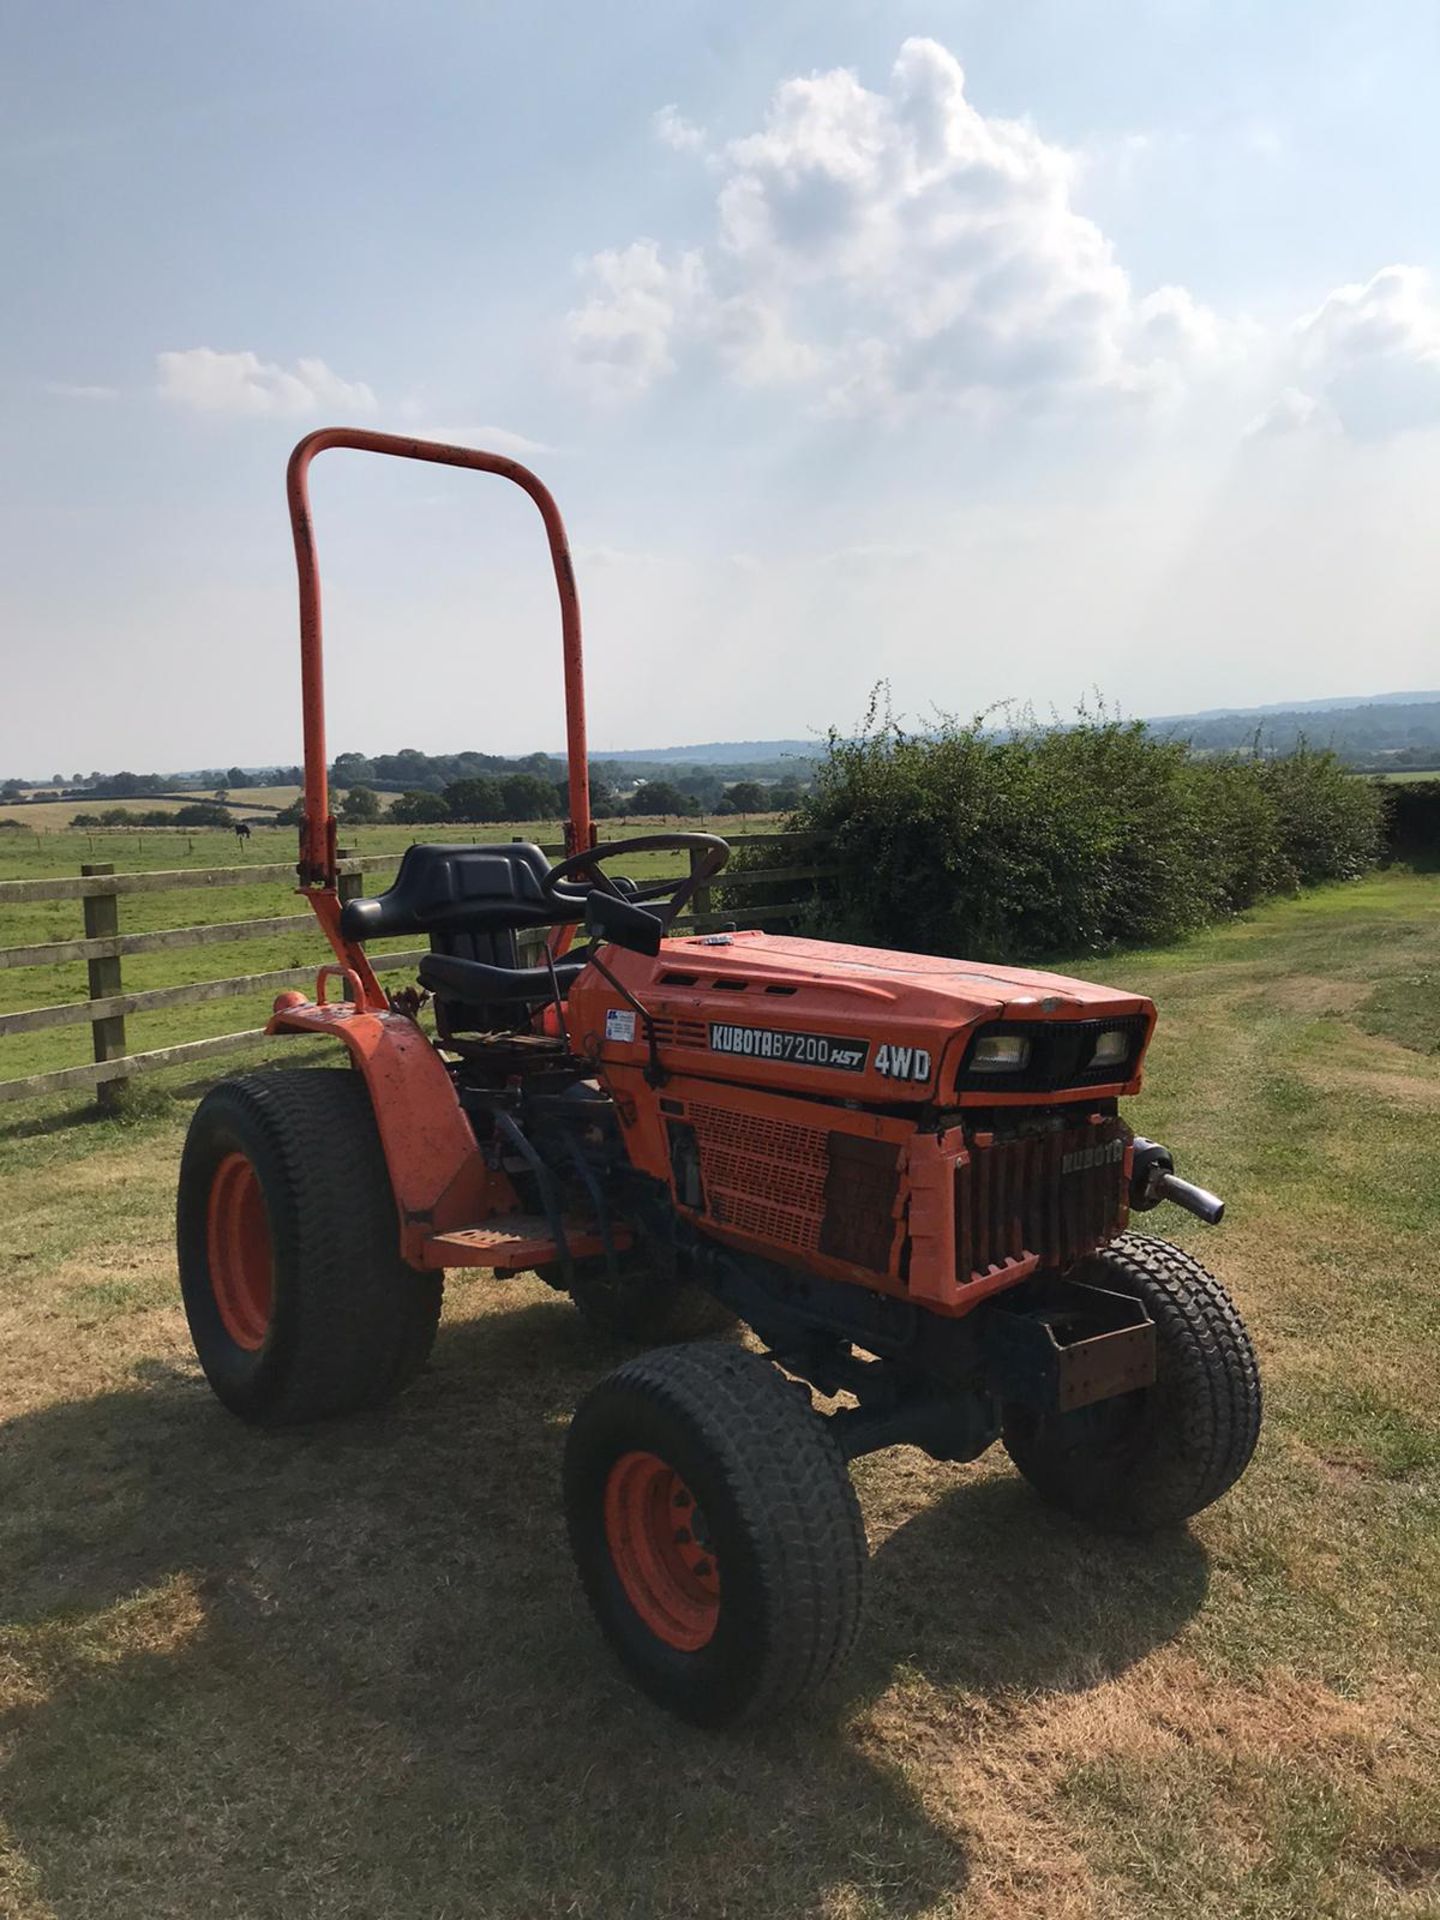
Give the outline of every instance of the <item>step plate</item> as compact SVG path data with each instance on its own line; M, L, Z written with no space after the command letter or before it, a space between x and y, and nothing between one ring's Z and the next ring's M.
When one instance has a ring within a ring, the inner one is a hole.
M508 1273L526 1271L559 1259L560 1251L544 1216L515 1214L495 1216L477 1226L432 1236L426 1243L426 1265L432 1267L472 1266ZM604 1254L605 1246L601 1235L586 1226L566 1221L566 1243L572 1259ZM630 1232L617 1224L612 1230L612 1241L617 1250L630 1246Z

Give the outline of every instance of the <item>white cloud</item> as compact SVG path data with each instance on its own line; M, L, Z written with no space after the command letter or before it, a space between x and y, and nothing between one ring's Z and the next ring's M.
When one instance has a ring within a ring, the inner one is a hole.
M119 397L119 389L109 385L54 381L45 383L45 391L55 397L93 401L109 401Z
M1326 402L1293 386L1286 386L1275 399L1246 429L1246 438L1278 437L1309 429L1333 431L1339 427L1333 411Z
M1409 429L1440 425L1440 300L1431 277L1419 267L1404 264L1385 267L1367 282L1341 286L1295 325L1292 339L1301 394L1316 401L1304 424L1334 419L1355 439L1374 439Z
M588 299L568 316L568 332L574 357L591 378L594 390L600 398L620 400L637 396L673 369L672 341L709 302L704 264L699 253L684 253L672 266L665 262L655 241L641 238L623 249L600 252L583 264Z
M490 424L437 425L420 415L417 423L409 428L417 438L519 458L556 453L555 447L504 427Z
M574 351L596 387L612 397L638 395L672 372L686 347L711 356L739 383L805 383L830 410L892 409L920 404L1060 404L1102 396L1153 398L1221 349L1223 325L1181 288L1167 288L1138 299L1106 236L1071 203L1077 158L1022 123L985 117L966 99L962 67L937 41L913 38L904 43L885 92L870 91L845 68L784 82L774 94L762 129L729 145L718 158L714 238L670 261L649 239L596 255L584 264L587 297L568 320ZM657 128L672 146L693 131L676 116Z
M324 410L337 413L372 413L377 408L376 396L367 384L343 380L320 359L303 357L290 369L261 360L252 352L225 352L199 347L156 354L159 392L166 398L196 411L232 415L298 417Z
M482 425L473 428L474 442L484 450L516 456L554 454L554 447L501 426Z
M705 131L685 119L674 104L666 104L653 115L652 126L656 138L663 144L678 152L704 152L708 143Z

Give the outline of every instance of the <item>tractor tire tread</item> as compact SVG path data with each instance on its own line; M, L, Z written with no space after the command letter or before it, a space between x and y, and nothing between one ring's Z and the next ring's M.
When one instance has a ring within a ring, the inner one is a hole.
M390 1179L367 1087L357 1071L299 1069L236 1076L208 1092L192 1120L191 1139L203 1142L210 1126L228 1124L256 1133L268 1149L271 1177L265 1194L278 1254L296 1273L281 1351L250 1393L221 1394L236 1412L263 1425L287 1425L379 1407L395 1396L424 1365L432 1348L441 1309L443 1277L411 1268L402 1258ZM182 1197L181 1258L184 1271L186 1253ZM182 1159L182 1196L187 1168Z
M1221 1282L1192 1256L1166 1241L1128 1231L1094 1255L1096 1283L1140 1298L1155 1323L1162 1367L1163 1408L1146 1457L1127 1480L1098 1489L1084 1476L1078 1483L1064 1462L1035 1447L1027 1428L1007 1421L1003 1441L1015 1465L1044 1497L1116 1532L1146 1532L1182 1522L1220 1498L1244 1473L1258 1442L1263 1406L1258 1363L1244 1323Z
M757 1657L744 1673L735 1674L723 1711L692 1715L707 1724L732 1724L770 1718L820 1687L850 1653L860 1628L867 1554L863 1521L844 1457L826 1423L809 1405L808 1392L760 1355L738 1346L709 1342L660 1349L624 1364L596 1392L648 1401L689 1426L711 1459L728 1504L744 1531L766 1625ZM572 1429L572 1446L584 1448L586 1425L583 1406Z

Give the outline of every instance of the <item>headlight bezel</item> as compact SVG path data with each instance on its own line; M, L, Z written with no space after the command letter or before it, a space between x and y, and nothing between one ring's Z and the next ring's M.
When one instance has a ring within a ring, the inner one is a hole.
M1006 1030L977 1037L968 1053L966 1070L971 1073L1002 1077L1008 1073L1023 1072L1029 1063L1032 1051L1031 1036ZM1013 1057L1004 1057L1007 1050L1013 1050Z
M1124 1086L1136 1079L1153 1016L1144 1010L1129 1014L1081 1018L991 1020L978 1026L969 1037L954 1084L956 1094L1002 1096ZM1031 1049L1022 1066L1002 1070L974 1065L976 1052L987 1040L1005 1035L1028 1040ZM1094 1054L1101 1035L1116 1031L1125 1037L1124 1056L1095 1065Z
M1133 1039L1122 1026L1112 1024L1104 1026L1096 1033L1087 1066L1086 1071L1098 1071L1103 1068L1122 1068L1126 1066L1133 1050ZM1107 1043L1118 1043L1118 1047L1112 1045L1107 1050Z

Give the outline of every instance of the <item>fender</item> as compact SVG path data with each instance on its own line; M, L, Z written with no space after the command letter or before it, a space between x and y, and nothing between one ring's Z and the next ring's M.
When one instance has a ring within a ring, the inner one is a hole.
M278 996L267 1033L319 1033L339 1039L366 1081L397 1207L402 1258L419 1269L445 1265L427 1251L435 1235L474 1226L497 1213L519 1211L518 1197L504 1171L488 1169L444 1063L427 1036L407 1015L365 1007L362 983L339 967L321 968L314 1002L295 991ZM327 1004L324 998L326 978L344 971L353 1000Z

